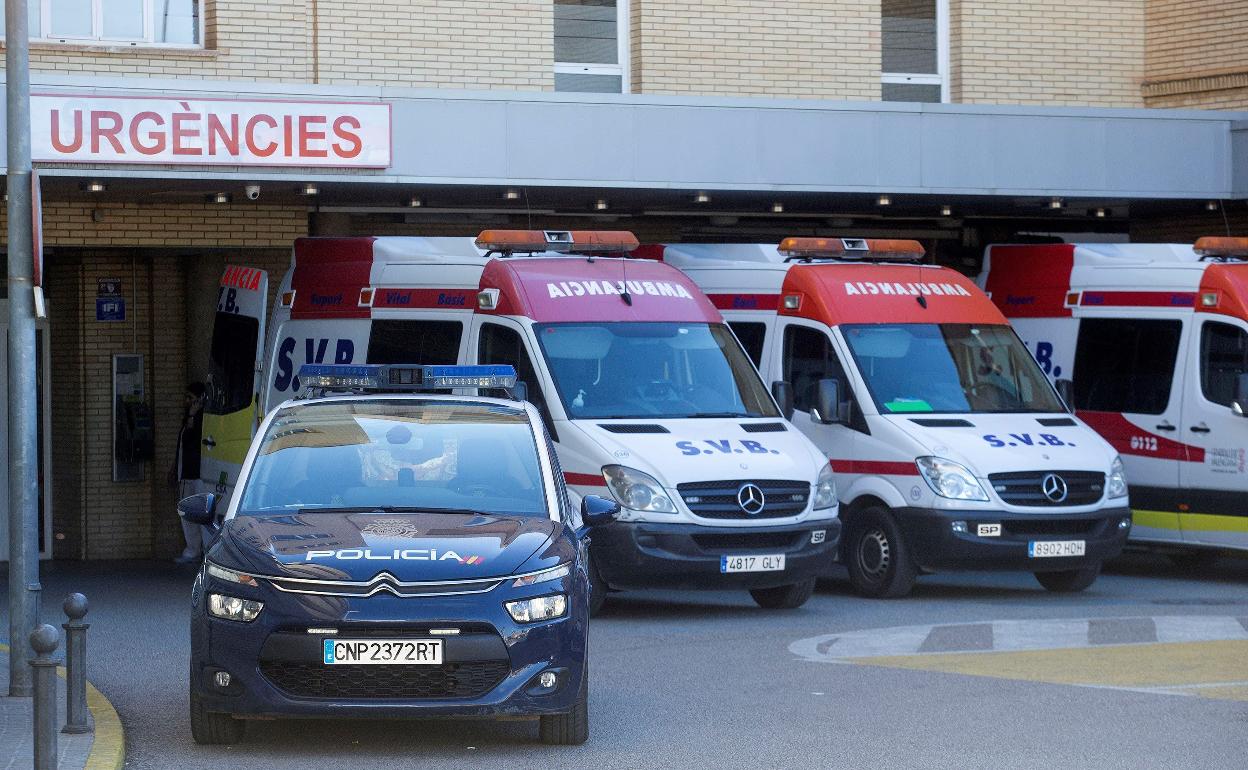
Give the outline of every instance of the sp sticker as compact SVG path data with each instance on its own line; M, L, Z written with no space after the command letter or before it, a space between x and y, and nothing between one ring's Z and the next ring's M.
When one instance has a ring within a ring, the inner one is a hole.
M1003 438L993 434L988 434L981 436L991 447L995 448L1025 446L1046 447L1075 447L1075 443L1063 440L1052 434L1043 433L1037 434L1024 433L1018 434L1010 433Z
M989 524L978 524L977 529L977 533L979 537L1001 537L1001 525L998 523L991 523Z
M679 441L674 444L686 456L711 455L749 454L780 454L779 450L769 449L759 442L751 440L707 439L700 443L692 441Z
M811 544L820 544L826 541L826 530L820 530L813 530L811 533Z

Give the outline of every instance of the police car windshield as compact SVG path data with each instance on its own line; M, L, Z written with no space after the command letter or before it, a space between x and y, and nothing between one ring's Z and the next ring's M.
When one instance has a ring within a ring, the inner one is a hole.
M523 411L484 404L453 402L436 403L381 399L315 402L288 407L274 418L263 438L240 499L239 515L267 514L285 511L399 510L456 511L545 516L548 511L533 429Z
M725 326L700 323L614 322L541 324L534 327L561 401L570 419L745 417L775 417L779 415L756 371L729 330Z
M842 326L842 332L880 413L976 413L1061 412L1065 410L1037 365L1010 327L961 324L875 324Z

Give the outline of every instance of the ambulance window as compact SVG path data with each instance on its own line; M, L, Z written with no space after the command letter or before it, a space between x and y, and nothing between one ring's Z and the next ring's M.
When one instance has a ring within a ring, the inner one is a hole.
M1074 397L1076 408L1083 410L1156 415L1165 412L1169 401L1182 325L1179 320L1116 319L1082 319L1075 356Z
M516 370L518 380L526 383L528 391L527 396L528 401L538 408L549 432L555 434L539 379L520 334L514 330L495 323L484 323L481 327L478 348L478 364L508 364L513 366Z
M210 354L210 364L207 387L205 410L208 414L221 415L232 414L247 408L251 405L254 395L256 359L259 324L258 319L240 314L218 312L215 319Z
M458 363L458 356L463 327L460 321L406 320L374 320L372 324L366 361L371 364L393 364L397 363L451 365Z
M1201 343L1201 385L1203 394L1209 401L1229 407L1233 399L1235 386L1239 375L1248 374L1248 334L1238 327L1218 322L1206 322L1202 328Z
M825 378L836 377L848 388L848 379L827 335L821 331L797 325L790 325L785 329L783 363L784 379L792 385L795 409L808 412L812 409L818 381Z
M766 324L758 322L729 322L729 326L757 368L761 368L761 362L766 332Z

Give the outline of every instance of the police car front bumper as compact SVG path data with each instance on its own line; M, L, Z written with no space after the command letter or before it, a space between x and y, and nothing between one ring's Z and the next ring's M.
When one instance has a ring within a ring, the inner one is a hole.
M616 522L595 528L591 536L591 557L607 587L619 590L654 588L698 589L767 588L793 584L825 574L833 564L840 538L841 524L837 517L784 526L729 527L641 522ZM786 567L781 571L721 573L722 556L784 554Z
M1128 507L1105 509L1088 513L1070 514L976 512L909 507L894 510L911 558L921 570L932 572L950 570L999 570L1058 571L1089 567L1120 554L1130 532L1131 513ZM1077 557L1034 557L1029 554L1031 542L1084 541L1085 554ZM978 535L980 524L1000 524L1000 534L993 536ZM965 522L964 531L955 530L954 522Z

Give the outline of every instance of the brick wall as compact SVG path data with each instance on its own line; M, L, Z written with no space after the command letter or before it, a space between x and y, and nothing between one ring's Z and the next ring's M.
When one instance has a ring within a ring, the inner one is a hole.
M951 97L954 102L1142 107L1141 85L1144 57L1144 0L1061 0L1055 3L1017 2L1010 0L950 0Z
M871 100L879 98L880 44L879 4L866 2L795 0L765 4L734 0L688 3L667 0L631 0L632 87L635 92L653 94L694 94L825 99Z
M1147 35L1143 94L1149 107L1228 109L1248 109L1248 11L1248 0L1146 0Z

